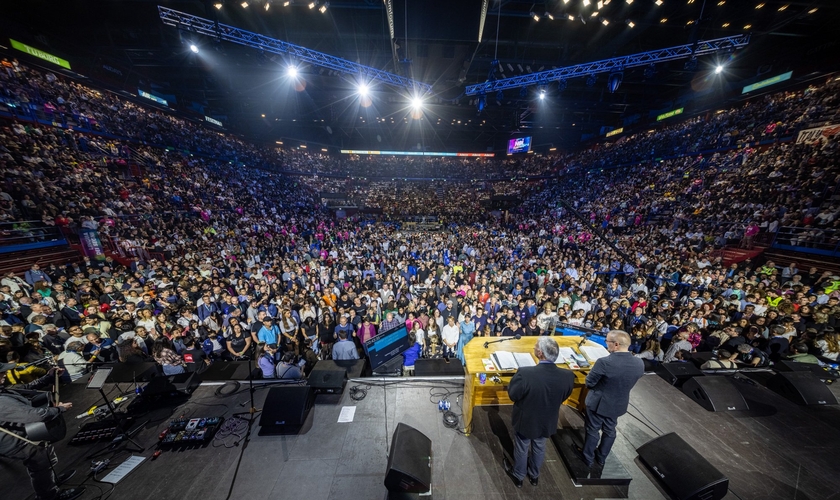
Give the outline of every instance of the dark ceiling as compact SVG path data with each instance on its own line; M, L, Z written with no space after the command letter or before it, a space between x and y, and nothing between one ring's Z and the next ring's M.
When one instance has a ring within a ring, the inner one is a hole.
M797 78L837 69L840 13L839 1L697 0L610 0L598 10L597 0L554 0L542 1L490 0L481 43L477 43L482 0L394 0L395 41L391 42L386 11L383 0L332 0L324 13L308 7L309 0L271 0L269 11L264 9L265 0L252 0L246 9L238 1L225 0L221 9L214 8L214 1L162 1L27 0L7 9L0 23L3 34L70 60L77 72L135 94L138 88L176 98L178 111L221 117L227 128L263 142L294 138L342 148L371 149L496 150L514 133L534 134L536 144L574 147L586 133L598 135L602 128L648 124L650 111L686 105L687 112L737 95L743 84L792 70ZM317 67L302 67L305 88L295 88L284 74L288 59L164 26L158 17L158 4L280 39L315 50L415 78L434 85L434 92L422 120L412 120L402 91L382 86L375 87L372 107L361 107L350 80ZM657 65L653 73L642 68L625 70L623 83L615 93L608 93L604 74L590 87L581 79L571 81L563 92L551 85L547 101L537 102L534 89L510 89L501 96L488 96L487 108L479 115L473 97L463 96L464 86L486 80L493 60L499 59L505 77L731 35L752 33L750 45L731 56L722 78L709 78L709 68L724 56L706 56L689 72L681 60ZM188 51L190 42L201 48L198 55Z

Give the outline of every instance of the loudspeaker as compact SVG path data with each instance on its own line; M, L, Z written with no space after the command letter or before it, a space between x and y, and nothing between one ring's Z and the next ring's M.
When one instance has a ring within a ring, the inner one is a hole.
M331 393L339 393L343 392L347 377L347 373L345 369L339 366L326 364L324 361L319 361L313 368L308 378L307 384L314 388L316 392Z
M720 376L704 376L690 378L682 386L683 393L710 412L748 410L749 406L741 394L728 377Z
M259 423L262 429L259 433L281 432L289 428L296 427L303 425L313 405L314 399L314 391L311 386L278 386L270 388L265 400Z
M403 423L398 423L393 435L390 449L384 485L389 492L422 493L431 490L431 440L418 430Z
M464 368L459 359L453 357L449 360L439 358L435 359L416 359L414 372L415 376L464 376Z
M827 386L813 373L807 372L796 371L794 372L780 372L771 377L767 382L767 387L771 390L800 405L838 405L837 399Z
M637 449L640 459L672 497L681 500L720 500L727 494L729 479L719 471L675 433L668 433L653 440L643 445Z
M704 363L710 360L714 357L714 352L696 352L691 354L691 360L694 365L699 369Z
M160 375L153 377L143 390L143 394L147 396L152 396L175 393L183 395L190 395L200 384L202 379L198 373L192 372L187 372L175 375L163 376Z
M686 381L693 377L704 375L694 364L687 362L672 362L670 363L660 363L655 372L670 384L679 387Z

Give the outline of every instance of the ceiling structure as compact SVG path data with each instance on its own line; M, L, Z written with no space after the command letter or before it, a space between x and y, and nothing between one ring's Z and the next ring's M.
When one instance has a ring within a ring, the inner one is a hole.
M194 0L190 1L104 0L29 1L17 3L0 21L2 34L68 59L76 72L134 94L140 89L168 97L172 106L181 112L221 119L226 128L255 140L270 142L298 139L332 148L398 150L474 151L499 150L515 134L534 135L537 147L574 148L586 137L600 137L605 128L647 126L652 112L686 106L686 113L739 95L743 85L793 69L795 80L838 69L840 3L835 0L541 0L335 0L248 0ZM422 114L413 113L407 91L371 84L371 100L359 98L355 80L330 69L301 64L290 57L269 53L164 25L158 14L158 4L433 85ZM487 95L479 114L477 97L464 94L467 85L637 53L742 33L752 35L748 46L733 53L702 56L692 69L683 60L625 70L621 84L613 94L607 89L607 75L569 80L562 86L551 82L542 101L535 86ZM300 76L291 80L286 72L289 65L299 65ZM718 76L712 70L719 62L726 67Z

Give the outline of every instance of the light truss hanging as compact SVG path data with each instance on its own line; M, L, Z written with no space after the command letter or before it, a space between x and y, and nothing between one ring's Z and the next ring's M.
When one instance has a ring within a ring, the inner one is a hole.
M608 73L632 67L645 66L654 63L688 58L728 50L732 50L746 46L750 40L750 35L737 35L734 36L661 49L588 63L491 81L467 86L465 91L466 95L474 95L482 93L489 93L512 88L517 88L543 84L553 81L601 73Z
M345 74L356 75L367 82L376 81L392 86L405 88L413 94L422 96L432 92L432 86L382 70L360 64L269 37L164 7L158 5L159 15L164 24L192 32L235 43L273 54L288 54L298 61L330 69Z

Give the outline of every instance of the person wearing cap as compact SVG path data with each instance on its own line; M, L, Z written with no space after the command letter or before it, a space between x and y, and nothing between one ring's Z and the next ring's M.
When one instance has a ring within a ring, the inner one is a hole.
M40 446L32 445L13 435L25 437L24 426L30 423L45 422L57 417L72 407L72 403L64 402L52 407L33 407L29 399L21 392L47 388L54 382L55 374L62 375L63 369L53 367L42 377L30 383L8 386L0 386L0 420L2 427L15 435L0 432L0 457L22 461L29 474L36 500L71 500L80 496L85 490L84 485L62 490L57 486L69 480L76 471L70 470L58 475L54 471L54 466L58 461L52 445ZM7 372L15 368L15 363L0 363L0 380L7 381Z

